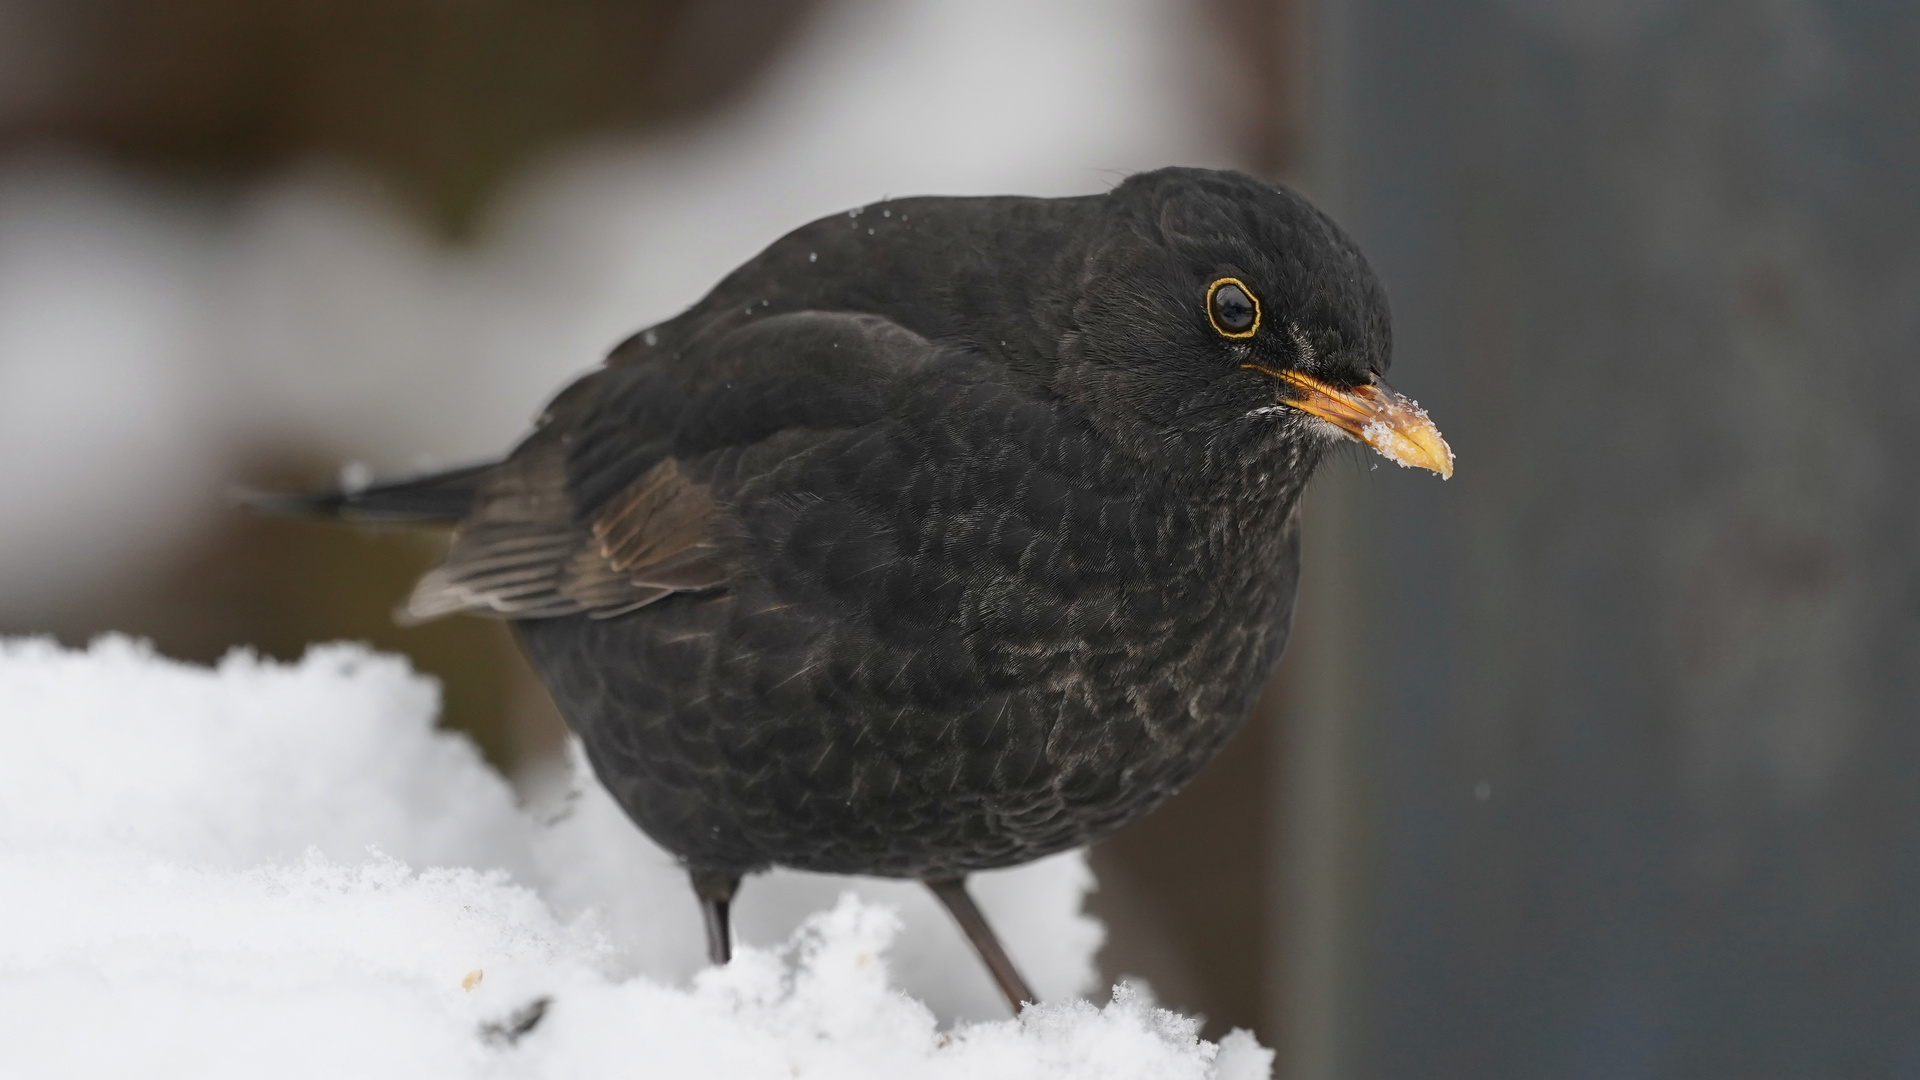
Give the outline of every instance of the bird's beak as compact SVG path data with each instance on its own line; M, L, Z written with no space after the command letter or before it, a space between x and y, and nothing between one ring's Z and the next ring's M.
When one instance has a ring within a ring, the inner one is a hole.
M1294 395L1283 403L1328 422L1402 466L1415 466L1429 469L1446 479L1453 473L1453 455L1446 441L1423 409L1410 399L1375 384L1349 389L1338 388L1297 371L1282 371L1248 365L1280 380Z

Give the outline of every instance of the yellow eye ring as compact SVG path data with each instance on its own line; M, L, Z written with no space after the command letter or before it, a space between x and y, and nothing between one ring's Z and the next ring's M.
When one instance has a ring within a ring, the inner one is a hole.
M1209 320L1215 330L1223 337L1239 340L1249 339L1257 333L1261 323L1261 310L1259 302L1253 291L1237 278L1225 277L1212 282L1207 291L1205 306Z

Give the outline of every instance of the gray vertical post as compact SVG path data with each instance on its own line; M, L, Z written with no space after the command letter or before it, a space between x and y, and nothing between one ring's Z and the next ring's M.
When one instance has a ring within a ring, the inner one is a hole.
M1311 597L1301 604L1303 654L1331 658L1304 674L1296 701L1344 700L1365 758L1338 778L1373 801L1341 820L1362 896L1337 895L1360 924L1319 965L1359 989L1301 994L1312 965L1292 967L1282 1075L1479 1078L1889 1076L1920 1072L1920 138L1920 5L1904 2L1673 0L1342 0L1334 203L1385 279L1396 309L1397 385L1427 404L1459 455L1452 483L1385 467L1341 478L1337 560L1308 548L1307 573L1326 566L1363 623L1314 647ZM1329 1026L1301 1035L1303 1001Z

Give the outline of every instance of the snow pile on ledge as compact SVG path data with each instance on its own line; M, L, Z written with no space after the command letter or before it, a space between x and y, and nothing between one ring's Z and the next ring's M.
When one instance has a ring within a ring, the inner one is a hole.
M121 638L76 653L39 640L0 643L0 1018L0 1075L21 1080L52 1076L333 1077L947 1077L1264 1078L1272 1056L1242 1032L1216 1046L1196 1038L1196 1025L1120 989L1103 1008L1069 997L1089 984L1100 928L1077 911L1090 878L1078 854L979 879L978 893L1048 1002L1013 1020L976 1021L941 1030L939 1015L993 1015L984 976L945 917L912 885L777 873L748 880L741 899L742 949L729 968L699 970L699 920L677 867L631 827L597 785L585 780L562 821L538 825L515 807L511 791L464 740L433 730L437 691L398 659L347 646L316 648L300 664L280 666L237 654L211 670L175 664Z

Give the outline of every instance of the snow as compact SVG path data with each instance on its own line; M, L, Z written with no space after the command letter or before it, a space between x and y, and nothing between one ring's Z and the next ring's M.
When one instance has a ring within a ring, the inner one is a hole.
M135 1075L159 1077L889 1077L1212 1077L1228 1080L1267 1076L1272 1055L1243 1032L1213 1044L1197 1039L1197 1026L1123 986L1101 1007L1072 996L1090 985L1100 928L1078 911L1091 879L1078 853L979 879L978 896L1047 1001L1018 1017L943 1024L942 1015L995 1015L977 964L943 915L914 886L780 873L748 879L741 898L741 949L727 969L701 969L697 914L676 866L623 819L599 785L581 777L555 820L535 821L465 739L433 729L437 689L399 659L344 645L317 647L289 666L236 653L211 670L171 662L124 638L70 651L43 640L0 642L0 1018L0 1075L17 1078Z

